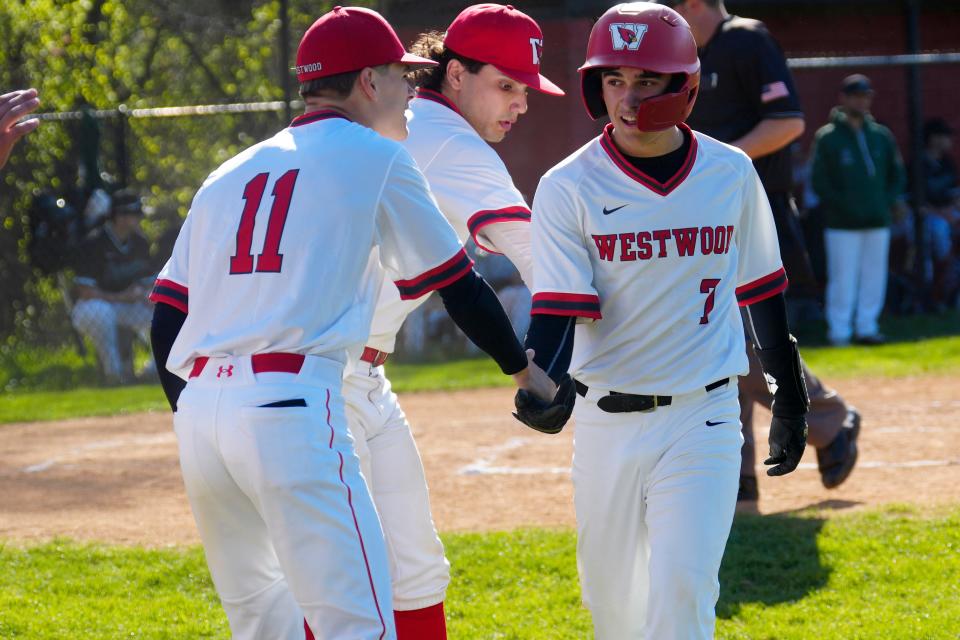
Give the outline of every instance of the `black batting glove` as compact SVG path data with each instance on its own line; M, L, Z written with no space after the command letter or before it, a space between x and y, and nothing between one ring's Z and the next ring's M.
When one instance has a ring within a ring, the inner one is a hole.
M780 476L794 471L800 462L805 448L807 437L807 424L804 417L796 418L781 417L774 415L771 424L769 438L769 457L764 461L764 465L776 465L766 470L769 476Z
M556 434L560 432L572 414L576 397L576 390L573 379L566 373L560 380L557 392L551 402L544 402L539 399L524 389L519 389L515 395L515 406L517 411L512 414L518 420L533 429L548 434Z
M794 471L801 460L806 444L808 428L805 418L809 405L809 401L804 380L801 361L795 338L791 335L788 342L780 347L756 350L769 386L774 397L771 409L773 414L769 437L769 457L764 461L764 465L774 465L766 471L769 476L780 476Z

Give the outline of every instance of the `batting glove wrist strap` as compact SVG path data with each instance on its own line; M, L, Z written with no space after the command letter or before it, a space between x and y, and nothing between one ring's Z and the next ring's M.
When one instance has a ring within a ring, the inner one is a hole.
M809 400L805 384L801 361L796 339L791 335L784 345L770 349L756 349L769 388L774 397L772 409L773 414L780 417L796 419L805 416L809 407Z

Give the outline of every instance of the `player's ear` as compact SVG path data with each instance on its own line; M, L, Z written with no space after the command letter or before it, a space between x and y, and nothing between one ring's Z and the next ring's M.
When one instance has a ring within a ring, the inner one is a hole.
M372 101L376 99L377 91L377 75L374 69L370 67L366 67L361 70L357 80L357 87L363 96Z
M458 59L452 59L448 61L446 70L445 79L450 88L455 91L459 91L462 87L463 77L467 71L463 64Z

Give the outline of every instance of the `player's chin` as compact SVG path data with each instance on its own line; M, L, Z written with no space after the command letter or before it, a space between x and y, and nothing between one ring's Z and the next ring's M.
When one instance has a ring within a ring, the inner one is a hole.
M406 118L402 118L402 122L395 123L391 126L389 131L385 135L389 138L395 141L402 142L408 138L409 132L407 125Z
M500 126L499 122L493 127L488 127L483 137L486 142L491 143L498 143L505 139L505 138L509 130Z

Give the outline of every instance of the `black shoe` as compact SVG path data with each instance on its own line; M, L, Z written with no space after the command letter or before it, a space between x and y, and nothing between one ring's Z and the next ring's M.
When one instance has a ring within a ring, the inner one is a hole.
M747 501L757 501L759 497L757 478L754 476L740 476L739 481L739 485L737 497L737 502L739 503Z
M836 488L848 478L856 463L858 456L857 440L860 432L861 414L855 409L850 409L840 431L833 441L826 446L817 450L818 466L823 486L828 489Z
M878 333L865 336L857 336L854 340L855 344L866 346L876 346L884 344L888 341L883 334Z

